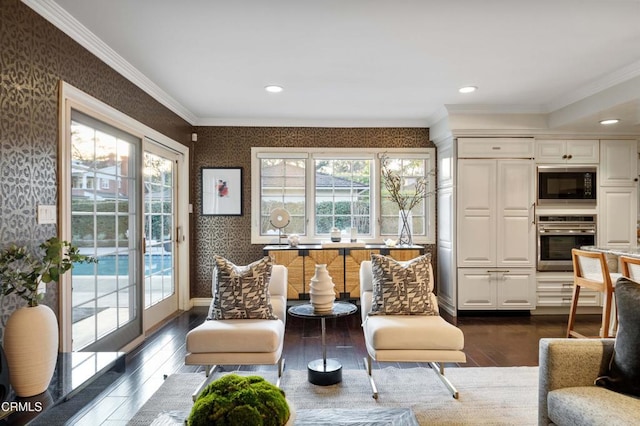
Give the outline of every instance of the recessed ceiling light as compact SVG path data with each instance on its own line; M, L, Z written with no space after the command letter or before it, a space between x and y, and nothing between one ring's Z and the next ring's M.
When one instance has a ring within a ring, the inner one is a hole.
M264 88L267 92L274 93L279 93L283 91L283 87L276 85L269 85Z
M600 121L600 124L605 125L610 125L619 123L620 120L618 119L605 119Z
M459 90L460 93L470 93L475 92L478 88L475 86L463 86L465 87L461 87Z

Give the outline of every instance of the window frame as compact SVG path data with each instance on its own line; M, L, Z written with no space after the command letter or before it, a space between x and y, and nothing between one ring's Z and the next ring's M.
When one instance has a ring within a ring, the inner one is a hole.
M307 163L305 169L305 207L306 223L305 227L306 235L301 237L302 244L318 244L328 239L325 235L315 235L315 159L372 159L372 170L370 196L372 201L371 206L370 220L372 225L372 236L359 235L358 240L369 244L381 243L392 235L381 235L381 169L380 156L385 155L391 158L417 158L426 160L426 171L429 175L426 202L426 235L413 235L414 244L436 244L436 201L435 192L437 185L435 172L436 168L436 149L432 147L420 148L292 148L251 147L251 243L266 245L279 243L277 235L260 235L261 229L261 159L266 158L303 158Z

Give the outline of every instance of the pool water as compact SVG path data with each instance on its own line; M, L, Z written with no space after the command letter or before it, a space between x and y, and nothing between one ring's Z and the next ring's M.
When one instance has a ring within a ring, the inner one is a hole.
M97 275L128 275L129 262L128 255L107 255L105 256L99 256L97 264L88 263L75 264L72 271L73 275L80 276L94 275L95 268L97 267ZM172 267L172 256L169 252L168 254L163 254L145 255L145 275L149 275L154 273L158 273L164 270L168 270ZM171 272L167 271L167 275Z

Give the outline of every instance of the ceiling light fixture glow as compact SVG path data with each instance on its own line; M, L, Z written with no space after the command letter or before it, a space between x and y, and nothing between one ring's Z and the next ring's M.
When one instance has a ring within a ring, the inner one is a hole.
M620 120L618 119L603 119L605 120L601 120L600 123L602 125L610 125L619 123Z
M279 93L283 91L283 87L276 85L269 85L264 87L265 90L270 93Z
M464 94L469 93L475 92L478 88L475 86L464 86L459 89L459 92Z

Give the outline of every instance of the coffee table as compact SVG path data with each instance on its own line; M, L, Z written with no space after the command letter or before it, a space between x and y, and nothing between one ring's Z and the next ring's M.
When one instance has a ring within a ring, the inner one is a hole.
M342 366L338 360L334 359L327 359L326 348L326 319L347 316L353 314L357 311L357 307L352 303L340 301L334 303L331 311L316 312L310 303L294 305L289 308L288 312L291 316L306 319L321 319L321 325L322 353L322 359L314 360L308 363L308 381L313 384L322 386L326 386L336 384L342 381Z

